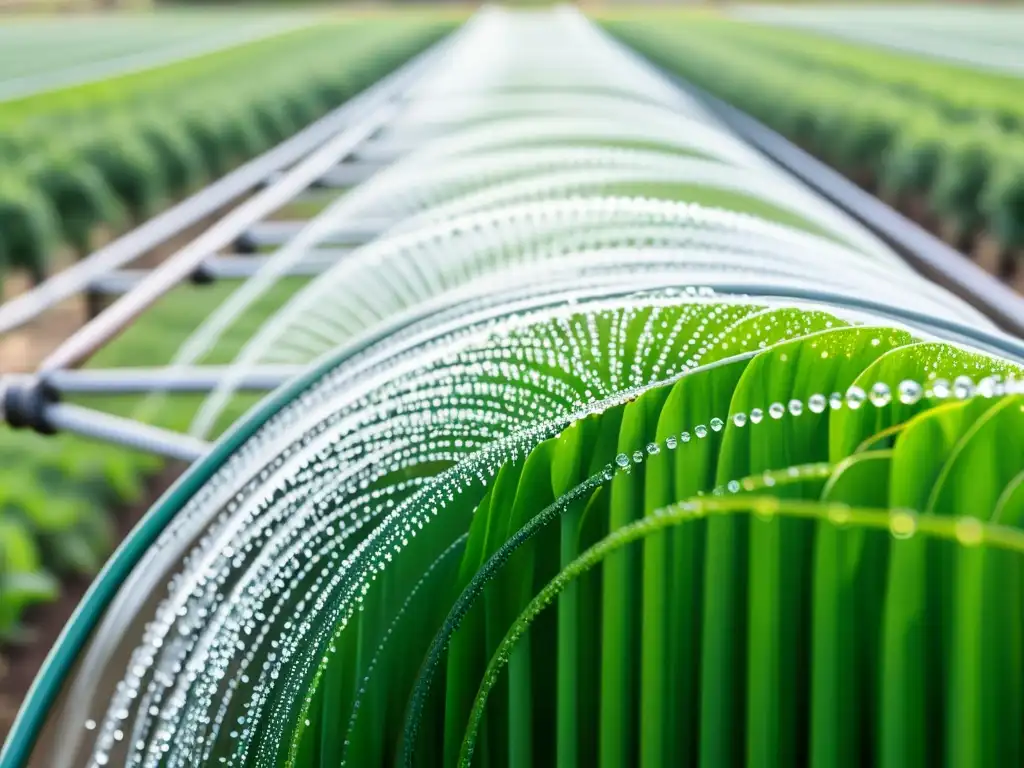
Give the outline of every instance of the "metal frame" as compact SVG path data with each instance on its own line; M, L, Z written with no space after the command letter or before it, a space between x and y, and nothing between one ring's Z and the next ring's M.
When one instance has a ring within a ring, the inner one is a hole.
M204 392L215 388L225 370L215 366L109 370L75 370L170 290L186 281L202 283L224 278L246 280L256 274L272 255L256 253L266 246L285 245L305 226L305 222L267 220L286 205L335 190L361 183L388 164L379 160L364 161L358 153L398 111L407 91L451 45L451 34L317 122L21 296L0 306L0 335L16 330L74 295L86 294L91 308L101 306L103 296L118 296L46 357L36 373L0 376L0 419L12 426L49 434L66 431L180 460L193 461L209 450L209 444L186 435L60 400L64 395L163 392ZM211 218L216 217L197 237L153 269L130 269L129 265L148 252ZM240 388L251 391L271 391L299 372L291 366L256 367L243 373ZM313 277L348 252L347 248L321 248L286 273ZM374 238L389 222L358 222L332 236L328 242L354 246Z
M270 218L291 202L330 198L332 191L360 184L399 157L392 143L378 139L381 130L397 113L405 93L451 44L451 35L313 125L105 247L26 294L0 306L0 335L15 329L76 294L86 293L96 306L106 297L118 297L48 356L36 374L0 378L0 417L11 425L48 433L68 431L178 459L195 460L210 446L189 436L61 401L62 395L207 392L216 389L228 369L212 366L106 370L75 370L163 295L186 280L201 284L219 279L250 279L274 256L262 250L286 247L306 226L306 221ZM931 234L749 116L657 66L632 49L615 40L631 57L677 84L681 97L696 98L741 138L875 233L922 273L970 302L1004 329L1024 337L1024 299ZM317 276L356 246L373 239L392 224L384 219L348 222L322 241L331 247L318 248L282 273L300 276ZM127 266L150 250L226 209L230 208L188 244L152 270L134 269ZM261 366L234 373L233 385L248 391L273 391L301 371L294 366Z

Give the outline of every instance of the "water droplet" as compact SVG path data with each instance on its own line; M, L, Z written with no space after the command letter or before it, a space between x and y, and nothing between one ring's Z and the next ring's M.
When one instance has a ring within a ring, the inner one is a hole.
M615 457L615 462L619 467L624 468L629 465L629 457L624 453L620 453Z
M649 442L646 447L647 453L650 455L656 455L660 453L660 448L657 443L653 442Z
M774 518L778 510L778 501L773 498L766 498L758 501L754 506L753 510L757 518L765 522L771 522Z
M863 389L857 386L852 386L847 390L846 397L846 403L849 408L853 410L859 409L866 399L866 394Z
M890 531L894 538L901 539L907 539L913 536L917 528L916 514L902 511L893 514L890 519Z
M838 392L833 392L829 397L829 405L832 410L837 410L843 407L844 402L842 394Z
M955 527L956 536L959 542L965 546L976 546L982 542L984 534L984 529L980 520L972 517L962 517L957 520Z
M777 420L782 418L785 412L785 408L781 402L777 402L771 404L769 408L769 414L772 418Z
M993 397L996 394L997 382L994 376L990 376L982 379L978 384L976 394L982 397L989 398Z
M759 424L763 419L764 415L762 409L758 408L753 408L750 413L750 420L752 424Z
M633 452L632 457L634 463L638 464L642 463L644 458L644 454L641 450L637 450Z
M886 407L891 401L891 391L888 385L879 381L873 385L871 389L870 396L871 403L877 407Z
M747 414L739 412L733 415L732 420L735 426L741 428L745 426L747 422Z
M827 399L823 394L817 393L819 394L813 394L808 400L808 406L812 413L818 414L823 413L827 406Z
M739 492L740 488L740 483L736 480L731 480L727 485L728 490L733 493Z
M953 394L958 399L967 399L973 396L975 391L975 386L973 381L969 376L961 375L954 380L953 387Z
M684 443L690 442L691 436L689 432L683 432L680 436L680 440Z
M803 403L798 399L793 398L789 401L788 405L788 409L791 415L796 416L800 416L803 412Z
M95 730L97 726L96 720L91 719L85 720L84 726L86 730Z
M722 419L715 417L709 421L712 430L716 432L720 432L724 426Z
M909 405L915 404L921 399L922 393L922 386L915 381L907 379L902 381L899 385L899 398L901 403Z
M707 434L707 429L705 425L697 425L694 430L695 435L699 438L704 438Z
M932 386L932 390L934 398L943 399L948 398L951 394L949 382L944 379L937 379Z
M831 508L828 515L830 522L839 527L845 526L849 521L851 516L849 508L842 506L836 506Z
M674 450L677 446L677 440L675 436L670 436L666 438L665 443L666 447L670 450Z

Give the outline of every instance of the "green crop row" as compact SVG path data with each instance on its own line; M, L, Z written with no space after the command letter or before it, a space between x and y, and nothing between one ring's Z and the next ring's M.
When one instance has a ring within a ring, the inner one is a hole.
M289 137L376 80L449 29L450 22L430 15L396 18L376 17L327 23L165 67L5 103L0 118L0 282L6 269L24 270L36 280L44 279L62 242L79 254L87 253L101 229L116 231L151 215L160 208Z
M848 43L808 32L780 28L709 20L701 22L701 29L713 29L715 37L729 45L764 54L798 67L840 76L851 82L872 85L883 84L907 100L920 102L937 109L946 117L957 122L988 117L1009 130L1024 125L1024 105L1020 100L1020 78L971 69L926 58Z
M355 553L338 573L336 623L303 635L285 626L295 668L317 669L309 694L295 696L273 712L289 729L273 763L301 766L362 765L856 766L1019 765L1022 756L1020 514L1021 397L950 397L938 380L921 388L929 374L964 383L957 374L1019 376L1021 368L944 343L924 343L904 329L854 326L826 312L711 303L576 314L520 327L502 352L529 372L513 379L472 364L495 352L495 336L451 356L448 370L483 412L506 410L514 387L543 414L540 393L579 392L621 365L641 382L694 338L707 339L699 367L582 417L578 413L522 430L524 437L467 448L428 482L411 486L409 477L437 472L438 462L411 459L375 480L397 512L342 524ZM317 616L298 587L281 597L281 616ZM468 416L432 428L438 446L468 432ZM641 341L651 328L674 329L649 346ZM573 348L583 326L593 335L594 347ZM555 351L546 359L519 352L541 347Z
M0 639L15 640L25 635L20 620L26 606L57 597L61 576L95 574L116 543L113 510L142 501L146 478L158 471L163 463L152 456L66 434L48 437L0 427ZM106 368L165 365L196 326L238 286L234 281L223 281L211 286L183 286L175 290L92 360L94 366ZM149 416L148 421L177 430L185 430L200 400L198 396L165 396L154 409L140 412L141 396L78 396L77 403L122 416ZM203 362L214 363L229 361L262 322L303 284L301 280L287 278L233 322ZM222 429L255 401L256 395L239 395L221 421Z
M999 118L980 109L955 116L937 101L908 98L902 70L876 66L874 50L862 49L857 78L848 75L853 59L849 46L838 47L845 70L839 67L840 54L829 55L816 44L782 50L797 33L781 33L776 47L760 39L771 33L749 32L742 25L697 19L675 22L609 21L610 30L659 64L747 112L866 186L896 199L923 198L930 210L966 238L984 230L995 238L1008 253L1024 245L1024 138L1018 129L1007 129L1006 118L1023 113L1019 99L1005 102ZM966 72L961 80L950 80L950 100L960 86L988 76ZM817 52L824 61L819 65L813 57ZM1003 93L1000 87L992 86L992 93ZM919 73L933 65L922 64Z

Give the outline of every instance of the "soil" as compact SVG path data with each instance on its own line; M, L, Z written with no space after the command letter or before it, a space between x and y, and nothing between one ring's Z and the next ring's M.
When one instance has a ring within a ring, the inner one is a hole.
M0 374L36 371L41 362L65 340L89 320L86 296L75 296L49 310L36 319L16 330L0 337ZM152 268L180 250L224 215L229 208L218 211L134 260L129 266L133 268ZM31 282L23 275L17 274L6 277L0 290L0 298L8 300L31 289ZM99 230L94 235L94 244L99 247L114 239L112 233ZM57 260L57 273L74 262L71 254L62 254Z
M60 595L56 601L31 608L24 615L24 624L31 628L31 639L23 643L0 648L0 744L5 740L22 702L51 648L55 644L67 621L89 587L92 579L78 577L62 581ZM114 510L117 541L123 540L140 520L143 515L183 471L185 465L174 463L168 465L148 482L145 497L138 504Z

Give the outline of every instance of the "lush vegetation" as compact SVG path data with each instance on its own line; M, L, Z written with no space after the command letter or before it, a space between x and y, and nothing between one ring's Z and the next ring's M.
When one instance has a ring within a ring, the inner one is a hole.
M368 85L451 26L437 17L394 19L370 16L364 19L336 21L171 66L6 103L0 117L0 278L6 268L23 269L42 280L62 241L84 254L100 228L123 228L287 137ZM0 639L25 637L20 619L26 606L56 597L60 576L95 573L116 543L113 510L140 501L148 479L161 465L151 457L69 436L44 437L0 427L0 569ZM228 280L209 287L180 287L90 363L102 367L160 365L169 362L181 342L237 285ZM205 362L226 362L264 318L297 288L297 281L285 281L236 322ZM177 396L144 411L147 418L170 428L185 429L199 398ZM138 397L91 397L82 402L123 415L135 415ZM223 425L254 401L252 396L239 396Z
M273 146L369 85L437 37L451 25L435 16L371 17L327 21L319 25L160 68L4 103L0 121L0 281L4 268L24 270L37 280L44 278L62 242L80 254L87 253L99 234L128 227L242 162Z
M182 523L176 542L155 541L158 525L146 531L148 558L118 564L148 571L136 617L105 615L93 635L105 668L92 679L81 745L97 764L326 766L746 766L835 768L1021 765L1024 756L1024 365L990 352L1013 345L983 321L767 163L658 90L658 79L611 82L630 63L570 11L521 24L494 10L445 64L479 90L478 110L456 110L436 144L345 197L361 216L385 212L423 225L385 234L294 297L253 356L318 359L314 374L293 385L197 467L188 488L153 511L155 521ZM98 365L166 360L229 287L182 288L96 360ZM204 362L227 360L303 282L285 280L238 321ZM181 427L196 403L185 398L158 412L160 423ZM849 171L870 170L872 153L850 138ZM135 397L89 400L119 413L135 410ZM411 120L393 126L395 139L428 135ZM47 551L30 519L20 537ZM584 120L563 106L582 94ZM153 469L131 457L128 475Z
M983 231L997 240L1004 252L1004 271L1013 270L1012 257L1024 246L1024 113L1020 79L978 72L911 56L851 45L808 34L714 19L676 16L653 21L609 21L610 29L654 60L763 121L869 188L906 203L920 214L941 219L962 247L969 248L975 235Z
M1022 758L1022 595L1024 399L995 395L997 378L1022 375L1020 368L892 328L851 326L829 313L726 304L644 307L642 301L620 312L587 312L518 330L513 338L445 361L469 392L509 386L510 379L461 364L488 358L497 345L518 366L512 387L549 393L587 391L622 365L633 381L649 380L659 362L675 360L695 338L706 347L699 366L684 375L489 447L402 495L387 492L398 513L349 531L356 557L337 592L359 594L331 635L316 638L330 649L317 670L314 697L292 704L297 727L288 755L295 765L704 765L850 766L1017 765ZM573 334L586 327L595 344L574 355ZM479 396L476 407L501 411L510 398ZM664 328L669 347L643 342L653 328ZM432 441L463 433L457 423L433 430ZM432 472L427 462L402 468L401 478ZM528 348L558 350L529 362ZM374 486L383 489L398 477L381 476Z
M141 503L147 490L147 479L160 469L162 462L149 455L69 435L44 436L0 426L0 565L0 640L16 640L30 637L21 621L25 607L57 597L60 577L93 575L117 543L114 515L129 505ZM164 365L170 362L181 343L239 284L233 281L222 281L210 286L183 286L173 291L92 360L91 366L108 368ZM149 422L177 430L187 429L200 397L187 395L169 395L147 403L143 396L94 396L76 397L76 402L118 415L145 418ZM296 278L284 281L236 320L202 362L214 364L229 362L257 327L303 283ZM221 430L254 402L256 395L238 395L219 425Z

